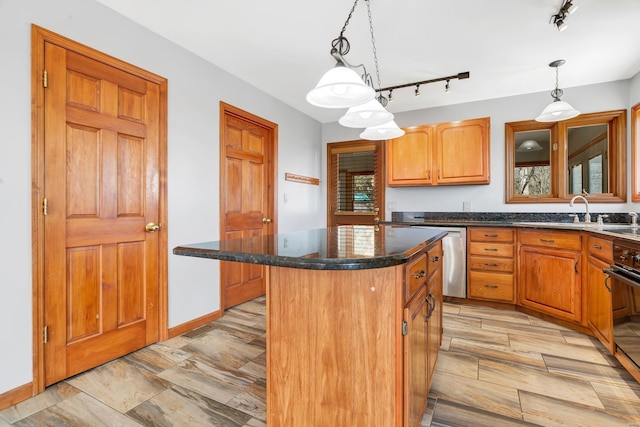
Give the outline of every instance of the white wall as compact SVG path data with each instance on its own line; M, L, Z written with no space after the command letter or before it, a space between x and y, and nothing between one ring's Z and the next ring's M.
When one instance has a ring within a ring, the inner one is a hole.
M484 117L491 117L491 183L486 185L446 186L432 187L386 188L386 220L390 219L392 211L414 211L459 212L463 211L463 201L471 201L471 211L481 212L572 212L576 209L569 207L568 203L522 204L505 204L505 152L504 123L509 122L533 119L552 99L548 92L537 93L407 112L395 114L395 122L402 127ZM627 117L631 105L640 100L640 78L637 74L634 80L629 80L565 89L563 99L584 113L622 109L627 109ZM325 144L331 142L358 139L359 130L345 128L336 123L323 124L323 140ZM628 203L599 204L592 207L593 212L625 212L639 209L638 204ZM632 81L636 87L634 99L630 103L630 88ZM630 125L627 140L628 160L630 157ZM630 189L630 168L628 168L628 189ZM322 154L326 156L326 147Z
M278 171L278 219L279 231L321 227L325 218L321 210L321 186L284 182L284 172L316 177L321 176L321 124L238 79L91 0L0 0L0 116L2 120L2 137L0 144L0 304L0 394L32 381L31 221L30 118L30 27L33 23L162 76L168 78L168 222L167 226L169 249L181 244L218 239L219 233L219 101L223 101L279 124ZM175 326L219 309L219 270L217 261L169 255L169 326ZM286 191L288 203L282 203Z

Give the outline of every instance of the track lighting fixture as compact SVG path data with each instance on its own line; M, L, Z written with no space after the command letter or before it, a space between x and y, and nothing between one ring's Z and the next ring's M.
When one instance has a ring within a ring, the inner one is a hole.
M364 139L389 139L401 136L405 133L393 120L393 114L385 109L386 105L393 100L392 93L393 89L415 86L415 96L420 96L420 85L453 79L462 79L469 78L469 72L460 73L456 75L389 87L381 88L380 77L370 6L370 0L364 0L367 8L375 69L378 89L375 89L373 78L367 71L364 64L356 65L349 64L344 57L350 51L350 44L344 34L359 0L355 0L347 18L338 37L331 42L331 49L330 53L336 61L336 66L324 74L316 86L306 96L307 101L313 105L326 108L348 108L347 113L339 119L339 123L347 127L366 127L365 131L359 136ZM381 92L388 92L388 98L384 97ZM357 68L361 74L355 71Z
M572 118L578 116L580 112L572 107L569 103L563 101L559 98L563 95L563 90L558 88L558 67L564 64L566 61L561 59L553 61L548 66L556 69L556 84L555 89L550 93L554 100L554 101L549 104L535 120L539 122L556 122Z
M566 20L569 15L574 13L577 9L579 7L573 4L573 0L563 0L563 3L557 14L551 16L551 22L557 27L558 31L563 31L568 27Z

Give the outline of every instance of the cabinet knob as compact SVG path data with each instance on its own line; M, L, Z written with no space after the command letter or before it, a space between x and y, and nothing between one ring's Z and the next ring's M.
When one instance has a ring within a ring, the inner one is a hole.
M417 272L413 274L415 275L413 275L415 279L419 279L425 277L426 275L426 271L424 270L420 270Z

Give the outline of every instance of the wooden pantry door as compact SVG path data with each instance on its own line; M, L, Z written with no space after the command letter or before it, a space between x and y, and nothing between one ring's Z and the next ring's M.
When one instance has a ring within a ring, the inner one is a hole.
M34 54L41 58L43 69L33 74L43 76L35 97L42 96L43 114L36 108L36 122L42 123L42 138L36 144L44 162L38 165L42 181L36 214L42 218L38 235L42 242L42 257L44 385L49 385L155 342L166 332L166 289L166 231L161 227L165 217L164 187L166 138L166 80L50 33L34 28ZM40 60L35 60L34 68L40 65Z
M275 192L276 184L275 177L277 153L277 124L271 122L225 103L220 102L220 220L220 233L222 239L246 238L275 233L277 228L275 218ZM221 266L221 307L225 309L249 300L265 293L266 267L262 265L222 261Z

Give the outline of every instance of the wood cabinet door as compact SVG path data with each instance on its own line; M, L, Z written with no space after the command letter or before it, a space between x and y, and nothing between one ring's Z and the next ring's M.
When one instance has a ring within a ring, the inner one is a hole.
M615 351L615 345L613 339L613 327L611 282L603 269L611 267L609 265L593 256L589 256L587 262L587 323L596 336L609 351L613 354Z
M425 319L429 311L429 306L427 302L427 288L425 285L404 309L404 320L407 324L407 333L404 337L404 388L404 416L407 426L419 426L424 412L428 390L428 354L429 350L428 339L428 324Z
M387 186L401 186L432 185L432 179L433 145L434 127L429 125L405 130L405 136L387 141L386 149L387 167Z
M433 306L431 313L428 320L428 352L427 356L428 360L427 375L427 392L430 388L433 377L439 350L441 345L442 331L442 318L443 314L442 307L443 302L442 285L442 270L438 269L432 276L428 284L429 292L428 296Z
M559 318L577 322L581 322L581 268L580 264L581 253L577 251L528 246L521 246L520 250L519 299L521 305L533 308L542 312L550 314Z
M435 144L436 148L435 152L436 174L434 181L438 184L490 184L490 118L484 118L447 123L441 123L436 126Z

